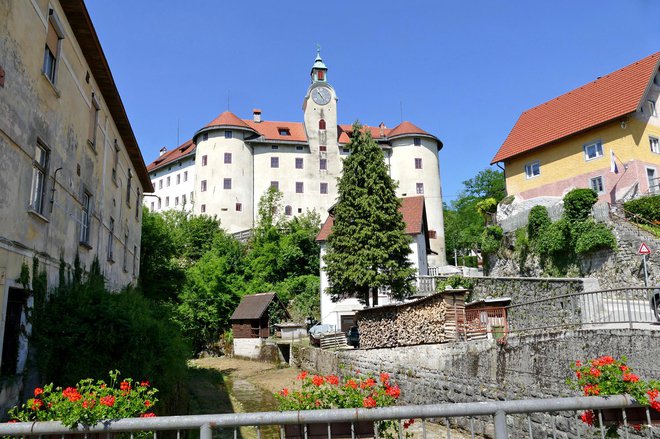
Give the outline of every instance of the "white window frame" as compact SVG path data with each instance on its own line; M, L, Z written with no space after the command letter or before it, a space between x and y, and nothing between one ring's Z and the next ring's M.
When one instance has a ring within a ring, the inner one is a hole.
M107 260L110 262L114 262L114 254L113 250L114 238L114 231L115 223L114 218L110 217L108 231L108 239L107 256Z
M647 100L647 106L649 110L650 116L656 117L657 115L657 113L655 101L651 100Z
M33 161L33 171L32 184L30 196L30 209L42 215L44 212L44 203L46 195L46 190L48 175L50 153L50 149L42 142L38 139L35 151L35 158Z
M603 149L602 142L600 141L594 141L596 142L591 142L587 144L583 145L583 149L585 157L585 161L589 161L597 159L603 157ZM590 157L588 150L592 147L596 148L594 150L596 154L594 157Z
M656 194L660 193L660 176L658 176L658 172L656 168L649 166L645 166L645 170L648 186L648 190L650 194ZM654 183L650 181L648 171L652 170L654 174Z
M416 194L421 195L425 194L424 193L424 186L423 182L420 182L416 183Z
M605 192L606 187L605 182L605 178L602 176L598 176L590 178L589 183L589 187L594 190L597 194L604 194ZM594 184L596 181L600 181L600 190L597 189Z
M660 154L660 139L657 137L653 136L649 136L649 141L651 153Z
M57 53L52 53L46 44L44 44L44 58L42 68L42 72L52 85L55 86L57 82L57 73L59 66L59 61L61 56L62 40L65 38L64 29L55 11L51 7L48 12L48 20L46 29L47 33L51 24L58 38L56 50ZM51 61L48 64L49 68L47 70L47 60Z
M81 201L81 215L80 240L79 242L84 245L89 245L90 234L91 218L91 202L92 196L86 189L83 193Z
M526 178L526 179L530 179L535 178L541 175L540 166L541 168L540 161L541 160L535 160L524 165L524 170ZM534 172L535 167L537 172Z

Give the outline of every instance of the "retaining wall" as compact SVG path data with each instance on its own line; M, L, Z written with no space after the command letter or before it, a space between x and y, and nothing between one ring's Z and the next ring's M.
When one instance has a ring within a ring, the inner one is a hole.
M523 337L510 337L507 345L499 345L490 340L381 349L342 351L324 351L314 348L299 348L291 360L303 369L326 374L341 374L343 370L359 370L363 373L388 372L401 387L402 403L407 404L470 402L572 396L577 394L564 382L571 374L570 363L578 359L588 359L602 355L627 356L631 367L644 378L659 378L660 372L657 359L660 352L660 331L644 330L612 329L548 333ZM558 429L557 438L577 438L575 420L567 414L553 416ZM552 431L553 415L540 415L531 416L533 437L544 437ZM510 437L526 437L527 419L508 416ZM480 434L493 437L492 421L488 419L475 421L475 427ZM467 419L456 419L457 425L467 428Z

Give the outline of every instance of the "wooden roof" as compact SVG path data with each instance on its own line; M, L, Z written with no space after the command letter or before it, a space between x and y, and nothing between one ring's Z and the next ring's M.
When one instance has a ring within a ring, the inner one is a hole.
M274 299L276 299L276 295L273 291L268 293L260 293L243 297L239 305L231 316L230 320L248 320L261 318L267 311L269 306Z

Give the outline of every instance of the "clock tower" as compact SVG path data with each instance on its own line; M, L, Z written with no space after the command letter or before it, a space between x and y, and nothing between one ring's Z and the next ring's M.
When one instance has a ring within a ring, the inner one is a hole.
M325 163L328 167L327 172L334 174L336 170L329 170L331 162L340 165L336 160L338 155L337 130L337 97L333 88L327 81L327 68L320 55L321 50L317 49L317 55L311 70L311 84L308 89L303 104L305 129L309 143L310 151L313 155L318 155L319 160L326 159ZM320 171L325 166L320 163Z

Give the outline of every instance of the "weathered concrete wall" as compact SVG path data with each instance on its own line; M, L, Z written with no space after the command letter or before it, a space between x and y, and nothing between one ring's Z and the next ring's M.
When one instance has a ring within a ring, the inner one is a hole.
M293 361L304 369L327 374L359 369L363 373L389 372L400 385L403 404L415 404L492 401L507 399L542 398L576 395L564 381L571 376L570 363L578 359L588 359L602 355L627 356L631 367L644 378L658 378L660 371L657 365L658 346L660 346L660 331L615 329L609 330L548 333L524 337L510 337L508 343L502 346L487 340L482 341L367 350L341 351L324 351L314 348L301 348L295 351ZM535 437L546 437L543 432L549 433L553 422L551 415L540 415L531 417ZM559 414L556 419L559 430L557 438L575 438L575 420ZM522 437L522 419L509 417L510 437ZM492 437L492 423L484 419L474 422L478 432ZM464 427L468 420L462 419L457 422Z
M434 343L442 343L455 339L456 311L463 315L464 307L464 291L448 292L439 293L410 303L399 305L392 305L362 310L357 313L357 317L360 334L360 348L376 348L400 346L407 346ZM447 328L447 321L451 321L451 328Z
M235 338L233 341L233 348L234 356L248 359L257 360L259 359L261 348L263 345L263 340L259 338Z

